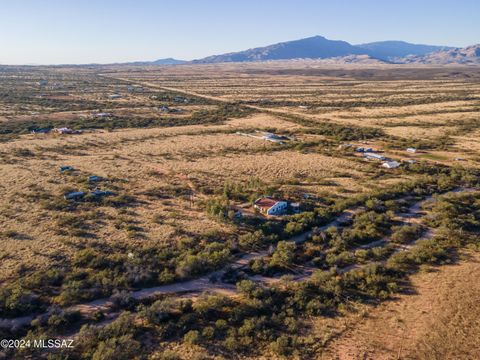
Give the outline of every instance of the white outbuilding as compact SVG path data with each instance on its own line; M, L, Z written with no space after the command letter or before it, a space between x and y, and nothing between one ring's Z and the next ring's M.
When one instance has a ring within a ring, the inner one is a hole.
M387 161L382 164L382 167L384 167L388 169L392 169L396 168L400 166L400 165L401 164L396 161Z

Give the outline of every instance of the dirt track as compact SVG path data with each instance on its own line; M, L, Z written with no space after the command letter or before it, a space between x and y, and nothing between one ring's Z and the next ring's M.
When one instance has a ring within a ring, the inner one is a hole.
M177 283L141 289L129 293L134 299L141 300L156 296L172 294L193 293L199 293L205 291L210 291L233 296L236 292L235 286L227 283L210 281L213 277L218 279L230 269L239 269L248 265L251 260L267 256L270 250L264 250L259 252L254 252L245 254L223 269L208 274L199 278ZM83 315L90 315L97 311L109 312L113 304L111 297L72 306L68 310L78 311ZM36 317L32 315L10 319L0 319L0 328L17 327L27 325ZM317 229L318 230L325 230L330 227L338 227L343 222L352 217L355 211L350 210L343 213L331 222ZM412 221L421 212L421 204L431 199L429 196L428 198L412 205L407 213L402 216L408 221ZM308 231L286 240L298 244L305 242L313 231ZM308 278L314 270L313 268L305 267L301 273L295 277L296 281ZM268 278L261 276L253 276L252 280L268 283L278 282L279 278ZM342 273L352 270L358 266L353 265L339 270ZM378 240L369 244L363 245L363 248L377 246ZM380 241L384 242L387 240L383 239Z

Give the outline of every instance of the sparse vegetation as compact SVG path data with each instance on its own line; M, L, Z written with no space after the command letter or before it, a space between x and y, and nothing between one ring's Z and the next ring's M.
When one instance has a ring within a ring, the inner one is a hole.
M474 160L478 157L475 139L476 122L468 117L478 109L477 82L439 81L403 79L401 88L394 80L371 81L352 68L352 78L307 81L308 75L292 80L261 70L253 63L242 70L232 65L204 66L199 74L193 65L188 76L168 68L131 71L118 67L98 76L92 69L44 68L40 74L24 69L0 74L0 136L1 197L0 206L1 269L0 311L5 319L33 315L31 324L4 330L6 338L56 337L66 333L78 335L75 348L49 352L48 357L76 359L183 359L196 352L207 358L223 354L228 358L252 357L317 358L337 332L336 327L387 299L403 296L413 274L458 261L464 248L477 250L480 226L479 171ZM252 203L263 195L290 202L287 216L266 216L253 208ZM380 162L363 160L356 147L371 148L394 161L410 160L394 171L382 168ZM81 134L31 133L29 131L63 127L85 130ZM35 82L44 76L62 84L62 88L36 88ZM140 93L126 91L128 83L148 83ZM6 355L33 358L41 353L25 351ZM106 306L87 313L93 300ZM265 133L274 133L283 143L271 141ZM108 99L113 90L123 95L117 100ZM71 192L83 192L82 197L64 198ZM95 115L100 112L112 113L104 118ZM415 147L417 152L406 152L406 147ZM298 214L291 203L300 203ZM439 342L431 337L426 346Z

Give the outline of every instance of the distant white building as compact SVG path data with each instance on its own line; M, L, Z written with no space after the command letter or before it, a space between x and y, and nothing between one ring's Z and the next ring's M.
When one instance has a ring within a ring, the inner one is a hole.
M81 132L81 130L75 130L65 127L61 128L54 128L51 130L55 133L62 134L80 134Z
M116 94L109 95L109 98L112 99L112 100L121 98L121 95L117 94Z
M377 160L382 161L386 159L383 155L371 152L367 153L365 153L364 156L366 159Z
M281 140L285 139L284 138L284 137L271 133L266 133L263 137L262 135L262 139L280 144L282 144L285 142Z
M269 197L258 198L254 203L254 208L258 209L262 213L269 215L281 215L285 213L288 207L288 202L284 201L277 200Z
M130 92L143 92L143 87L139 85L130 85L128 86L127 87L127 91Z
M98 118L104 118L111 117L112 115L112 113L103 112L99 112L99 113L94 112L93 114L92 112L92 116Z
M416 153L417 149L412 147L410 147L406 149L407 152L412 153Z
M400 165L401 164L396 161L387 161L382 164L382 167L384 167L388 169L392 169L396 168L400 166Z

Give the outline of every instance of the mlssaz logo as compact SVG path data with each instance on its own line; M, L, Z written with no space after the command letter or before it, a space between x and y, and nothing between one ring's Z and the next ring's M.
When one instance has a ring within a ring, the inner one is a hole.
M32 341L35 348L74 348L73 344L74 340L72 339L37 339Z

